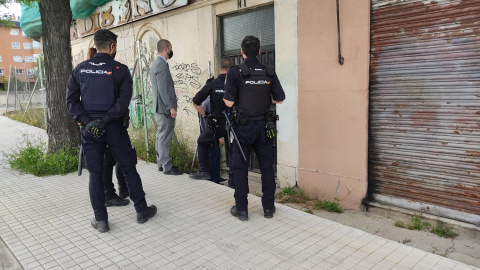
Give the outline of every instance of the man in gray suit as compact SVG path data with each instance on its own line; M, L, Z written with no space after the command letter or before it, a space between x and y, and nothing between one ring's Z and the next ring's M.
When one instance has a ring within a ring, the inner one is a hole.
M153 100L153 104L156 114L155 114L157 123L156 144L156 154L159 171L164 171L164 174L173 175L179 175L184 174L177 167L173 166L170 160L170 153L173 131L174 133L175 119L177 115L177 99L174 87L174 83L170 72L167 60L172 58L173 55L172 46L168 40L163 39L157 42L158 55L151 68L150 73L152 84Z

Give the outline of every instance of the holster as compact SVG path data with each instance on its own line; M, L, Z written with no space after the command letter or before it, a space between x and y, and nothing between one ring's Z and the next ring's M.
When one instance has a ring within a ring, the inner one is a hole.
M129 112L128 108L127 111L125 114L122 118L122 125L127 129L128 129L130 121Z
M236 125L240 125L244 126L248 124L250 119L249 120L249 115L247 111L244 109L241 109L234 111L234 122Z

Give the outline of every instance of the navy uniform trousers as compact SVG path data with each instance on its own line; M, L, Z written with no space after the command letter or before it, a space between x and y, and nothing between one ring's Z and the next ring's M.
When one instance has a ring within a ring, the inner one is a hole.
M247 125L243 126L239 125L235 126L235 131L238 137L241 146L248 161L244 161L236 142L232 142L233 148L233 160L235 192L234 195L238 211L244 211L248 209L248 203L247 196L249 191L248 184L248 167L251 148L257 156L261 173L262 187L263 196L262 197L262 204L264 209L273 209L274 203L274 198L276 187L274 172L274 156L273 139L267 137L265 125L265 120L251 120Z
M115 165L115 174L117 179L119 193L124 193L128 194L128 187L126 186L126 182L122 172L119 165L116 166L117 161L110 150L111 149L107 146L105 153L103 171L103 177L105 192L105 196L106 200L110 200L116 197L116 191L113 182L113 169Z
M105 200L103 176L104 156L107 144L118 163L125 177L131 200L133 201L136 212L142 212L146 210L147 206L141 180L139 175L136 170L137 159L135 150L132 146L126 128L122 125L121 121L114 121L106 127L105 134L99 138L94 138L93 135L85 131L82 131L82 143L84 150L85 162L90 174L89 186L90 200L97 221L107 220L108 216L105 204Z
M217 143L219 138L225 138L226 142L227 132L225 128L226 124L226 119L218 119L218 127L216 127L215 131L205 126L202 130L200 135L197 141L198 145L197 150L198 148L199 166L199 171L205 172L209 172L212 165L209 161L209 150L211 149L211 145ZM228 143L225 143L226 150L228 155L230 153L231 149Z

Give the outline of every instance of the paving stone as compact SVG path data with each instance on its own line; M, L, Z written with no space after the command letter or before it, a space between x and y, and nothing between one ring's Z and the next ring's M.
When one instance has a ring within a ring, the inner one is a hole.
M61 176L36 177L14 171L7 164L0 167L0 234L8 246L26 269L148 269L364 269L472 269L473 267L391 241L279 204L274 219L264 219L260 197L248 195L250 221L242 222L230 216L229 210L233 201L233 189L203 181L193 181L187 176L167 176L158 172L156 165L138 161L137 170L141 176L149 204L157 205L159 213L144 224L136 224L133 203L125 207L109 208L110 232L102 234L91 228L90 221L93 216L87 188L88 170L80 178L74 173ZM20 139L19 130L31 137L39 136L41 140L46 141L45 131L0 116L0 152L6 151Z

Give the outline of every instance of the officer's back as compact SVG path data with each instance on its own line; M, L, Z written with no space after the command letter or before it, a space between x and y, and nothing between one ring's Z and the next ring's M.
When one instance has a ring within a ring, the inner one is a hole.
M94 38L98 53L92 58L79 64L73 71L69 79L66 100L68 111L82 128L81 141L87 166L90 176L89 190L91 203L95 215L91 223L92 227L101 232L105 232L109 230L107 209L106 209L102 174L105 149L108 146L120 166L126 180L131 199L134 203L138 223L144 223L156 213L156 206L147 206L141 180L135 168L137 159L135 150L132 146L126 129L121 120L127 111L132 95L133 80L127 67L113 60L116 53L117 36L110 31L101 29L95 33Z
M233 67L228 71L225 86L224 103L234 109L234 116L235 130L239 144L233 143L233 161L236 205L231 208L231 214L241 220L248 220L248 203L247 199L248 189L248 160L251 149L257 154L259 165L262 175L262 202L265 218L272 218L275 211L274 200L275 187L274 170L274 157L273 141L276 131L273 117L269 112L272 103L283 103L285 96L283 89L273 69L265 66L258 61L257 57L260 52L260 41L255 36L246 36L242 42L242 54L245 60L242 64ZM243 159L240 149L243 151L247 160Z

